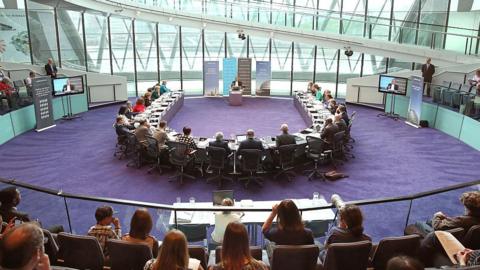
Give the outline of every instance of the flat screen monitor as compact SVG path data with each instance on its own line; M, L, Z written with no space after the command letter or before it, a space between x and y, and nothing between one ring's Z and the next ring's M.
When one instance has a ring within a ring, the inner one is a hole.
M76 76L74 77L73 77L56 78L52 80L53 88L53 96L58 96L69 95L80 94L84 93L84 89L83 76Z
M233 190L220 190L216 191L213 191L213 199L212 199L214 207L222 204L223 199L228 198L230 198L233 202L234 198L234 194Z
M243 135L236 135L237 142L239 142L243 141L247 139L247 137L244 133Z
M379 86L378 91L382 93L387 93L401 95L406 95L408 79L406 78L392 76L386 75L380 75L379 78Z

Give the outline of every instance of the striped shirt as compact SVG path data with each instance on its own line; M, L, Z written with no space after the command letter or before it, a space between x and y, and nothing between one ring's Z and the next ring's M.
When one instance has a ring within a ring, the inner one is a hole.
M90 228L87 234L87 235L96 237L105 255L109 255L108 254L105 249L107 240L110 239L120 239L121 233L121 229L119 228L112 229L112 225L104 225L96 224Z

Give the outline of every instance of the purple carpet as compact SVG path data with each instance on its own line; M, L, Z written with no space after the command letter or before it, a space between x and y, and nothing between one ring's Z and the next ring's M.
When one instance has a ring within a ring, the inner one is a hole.
M226 189L234 189L236 199L271 200L287 198L310 198L315 190L328 198L334 193L338 193L346 200L352 200L407 195L478 179L480 168L477 164L480 159L480 153L456 139L434 129L415 129L400 121L376 117L379 111L357 106L349 106L349 114L357 110L357 119L354 123L352 134L356 141L353 153L357 156L339 169L351 177L335 182L307 181L306 177L300 175L292 182L268 180L262 189L253 185L247 190L238 184L225 185ZM116 138L112 125L118 106L110 106L83 113L83 118L68 122L59 121L56 127L41 133L28 132L1 146L0 176L71 193L170 204L180 196L184 202L193 196L198 201L211 201L211 190L217 189L214 184L206 184L204 179L188 180L183 186L166 181L170 171L162 176L146 173L146 167L139 170L125 167L127 160L118 160L112 156ZM218 98L195 98L185 100L185 106L168 125L179 131L185 125L192 127L194 136L212 137L216 131L223 131L225 135L244 133L246 129L253 128L259 136L276 135L282 122L288 123L292 132L302 129L305 125L290 99L245 99L242 107L229 107L226 100ZM366 232L378 240L383 236L402 235L409 206L409 202L364 206ZM30 191L22 190L24 198L20 208L41 219L44 225L59 224L67 225L65 202L57 197ZM411 221L427 218L440 209L448 214L459 214L462 210L457 199L461 190L422 199L413 203ZM88 226L94 223L93 210L101 203L78 200L67 200L74 232L85 233ZM169 211L156 211L155 235L161 236L167 228ZM124 228L128 228L130 218L135 207L116 206Z

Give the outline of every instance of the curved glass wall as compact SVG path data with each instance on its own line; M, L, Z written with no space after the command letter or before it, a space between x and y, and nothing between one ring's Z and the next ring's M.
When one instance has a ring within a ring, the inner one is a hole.
M289 95L295 90L304 89L308 81L314 81L331 90L339 97L345 97L345 83L348 78L412 68L414 63L372 55L356 53L351 57L346 57L341 50L309 45L267 37L247 36L245 40L238 39L237 33L226 33L207 28L192 28L162 24L92 11L71 10L61 4L54 7L28 0L0 0L0 60L23 63L44 64L48 58L53 58L61 67L126 76L130 96L140 95L159 80L167 80L170 88L176 89L183 88L187 95L203 95L203 60L219 60L221 81L224 57L252 57L252 80L255 87L255 60L272 62L272 95ZM480 0L469 1L449 0L220 0L131 0L139 4L248 21L259 23L349 35L447 49L470 54L477 54L479 47L476 37L479 33L480 15Z

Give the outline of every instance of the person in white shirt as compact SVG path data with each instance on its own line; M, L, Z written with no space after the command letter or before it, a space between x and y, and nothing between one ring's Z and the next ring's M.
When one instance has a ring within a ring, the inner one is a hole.
M238 213L232 213L229 211L225 211L221 212L215 213L215 226L214 230L211 235L212 239L215 243L221 244L223 241L225 230L228 224L232 222L238 222L241 220L242 214ZM221 204L223 206L232 206L234 205L233 201L229 198L224 198Z
M30 70L29 75L25 80L25 83L27 88L31 88L32 86L32 81L35 77L35 72L31 71Z
M480 69L476 70L475 74L472 79L469 80L471 87L475 87L478 94L480 91ZM471 89L470 92L472 91Z

